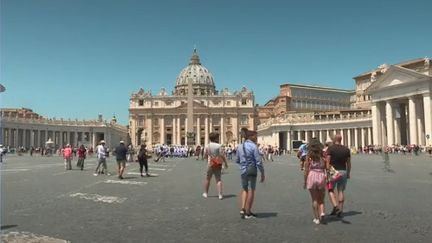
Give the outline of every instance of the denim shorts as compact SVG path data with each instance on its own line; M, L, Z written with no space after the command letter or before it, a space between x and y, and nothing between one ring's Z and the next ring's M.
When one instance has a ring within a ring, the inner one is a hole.
M255 190L256 186L257 176L253 176L241 175L241 185L243 190L248 191L249 187L251 190Z
M333 188L337 188L338 191L344 191L346 189L347 179L347 171L345 170L339 170L338 170L340 174L341 172L342 177L338 180L334 182L333 183Z

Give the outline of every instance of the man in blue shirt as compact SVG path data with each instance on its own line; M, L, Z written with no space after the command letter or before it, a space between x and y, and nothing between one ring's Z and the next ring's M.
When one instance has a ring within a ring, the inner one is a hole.
M242 218L254 218L257 216L250 210L253 204L255 193L257 174L253 175L248 175L249 171L248 169L249 165L254 166L260 171L261 178L260 182L264 182L265 178L264 169L257 145L256 146L257 138L257 131L246 131L246 141L238 146L237 150L237 154L236 163L239 164L241 172L241 182L242 186L241 197L241 209L240 213Z
M304 169L304 165L308 151L307 148L308 145L304 140L303 143L299 148L299 150L297 156L300 160L300 167L303 172Z

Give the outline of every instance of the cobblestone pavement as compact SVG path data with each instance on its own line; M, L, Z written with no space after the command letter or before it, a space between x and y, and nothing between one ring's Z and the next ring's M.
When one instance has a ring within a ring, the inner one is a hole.
M267 182L258 184L254 210L259 216L255 219L240 219L238 211L240 184L237 166L232 162L223 175L225 199L218 200L213 180L207 200L201 197L205 163L194 159L169 159L165 162L150 163L151 177L139 177L137 162L128 164L124 180L117 179L113 157L108 160L109 175L92 176L97 159L87 158L84 172L76 169L65 171L62 159L56 156L47 158L8 155L1 169L1 242L429 242L432 237L432 160L426 155L414 156L390 155L390 161L385 163L383 157L375 155L354 155L352 177L348 182L345 215L342 219L328 217L328 225L314 225L312 221L311 203L309 193L302 189L302 178L296 157L288 156L276 157L274 162L265 162ZM326 207L329 212L331 208L326 195Z

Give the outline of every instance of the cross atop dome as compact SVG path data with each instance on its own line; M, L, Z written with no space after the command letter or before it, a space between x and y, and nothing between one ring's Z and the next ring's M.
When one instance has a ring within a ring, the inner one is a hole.
M201 65L199 57L197 51L196 47L194 47L194 49L191 59L190 65Z

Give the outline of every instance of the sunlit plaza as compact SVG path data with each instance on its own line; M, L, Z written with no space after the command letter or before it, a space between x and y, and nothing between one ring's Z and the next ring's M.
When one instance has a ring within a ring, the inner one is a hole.
M89 157L86 161L84 171L79 171L74 164L72 171L64 171L62 159L58 156L49 157L8 155L2 167L2 218L2 242L201 242L315 242L324 239L337 242L429 242L432 235L430 207L432 200L430 193L432 182L432 159L428 154L412 155L391 155L387 163L381 155L353 155L353 169L351 178L348 182L345 215L342 219L330 215L326 225L313 225L310 210L310 198L307 190L303 190L301 182L302 177L297 158L290 155L275 157L275 162L265 162L268 180L258 185L255 206L258 218L251 220L240 219L238 212L240 182L238 168L232 161L223 174L225 199L218 200L213 180L211 185L208 198L201 197L203 179L206 163L195 158L169 159L161 163L149 162L151 177L139 177L137 163L127 163L125 180L119 181L115 175L115 162L111 156L108 161L108 169L113 175L103 175L96 177L92 175L96 162L96 157ZM326 194L325 203L328 211L331 207Z

